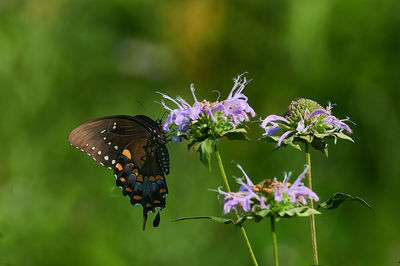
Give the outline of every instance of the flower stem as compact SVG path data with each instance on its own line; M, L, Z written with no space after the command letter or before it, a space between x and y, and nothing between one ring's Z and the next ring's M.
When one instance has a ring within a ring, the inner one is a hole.
M218 163L218 164L221 174L225 187L225 189L228 191L226 192L231 192L230 188L226 175L222 161L220 154L217 148L215 146L215 151ZM243 226L240 226L241 231L248 249L250 256L254 265L257 266L258 266L258 264L252 249L250 242L248 238L245 230ZM235 214L238 219L239 217L239 216L235 210Z
M318 265L318 260L317 243L316 236L315 221L314 214L310 215L311 235L312 241L313 255L314 265ZM307 185L311 191L312 189L311 168L311 158L309 148L309 143L306 143L305 145L306 161L307 166L308 164L307 181ZM314 208L313 200L311 198L310 201L310 208Z
M274 260L274 266L278 266L278 258L277 243L277 239L275 229L275 217L271 216L271 224L272 240L273 244Z

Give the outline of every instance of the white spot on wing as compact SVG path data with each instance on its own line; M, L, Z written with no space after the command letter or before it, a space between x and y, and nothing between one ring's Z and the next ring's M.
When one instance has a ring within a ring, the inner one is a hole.
M89 146L88 142L85 146L88 147Z
M98 151L98 155L101 155L101 151Z
M108 156L104 156L104 160L108 161L107 160L110 158Z
M111 145L111 142L108 142L108 145Z
M113 147L116 148L114 149L118 150L118 146L117 145Z
M116 161L114 160L113 159L111 163L114 164L115 164Z
M106 140L106 137L103 137L103 140Z
M106 129L105 129L100 132L102 134L106 132Z
M93 145L92 150L95 150L95 147Z

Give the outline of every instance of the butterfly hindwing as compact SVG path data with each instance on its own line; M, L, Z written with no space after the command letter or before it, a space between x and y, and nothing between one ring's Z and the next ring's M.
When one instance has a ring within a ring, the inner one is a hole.
M168 192L165 176L158 163L156 155L157 150L153 145L146 141L141 141L132 143L126 146L115 168L116 182L117 186L122 187L122 193L130 198L132 204L135 205L140 204L143 208L143 214L144 218L143 229L144 229L148 211L154 212L156 208L164 209L166 203L165 198ZM140 145L140 150L144 152L141 154L133 153L131 152L138 149L137 145Z
M164 174L168 174L169 170L169 159L168 152L165 145L165 137L164 133L155 121L145 116L110 116L89 121L80 125L71 132L68 139L71 144L86 153L103 166L114 170L117 186L121 187L124 195L129 197L132 205L142 205L144 220L143 228L144 230L148 211L154 212L156 208L164 209L165 205L165 198L168 192ZM158 214L153 224L158 226L159 218Z

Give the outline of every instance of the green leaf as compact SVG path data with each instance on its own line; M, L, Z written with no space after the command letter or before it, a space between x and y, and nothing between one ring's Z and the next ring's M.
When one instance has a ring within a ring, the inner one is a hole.
M266 142L270 143L274 143L278 142L278 141L280 137L278 136L266 136L262 138L265 139Z
M247 130L244 128L237 128L221 133L220 135L221 137L225 136L230 140L243 140L250 141L250 140L247 136Z
M315 149L320 151L325 154L326 157L328 157L328 144L320 138L315 137L311 143L311 146Z
M321 139L326 137L331 136L331 134L325 133L315 133L314 136Z
M215 140L211 139L207 139L202 142L201 142L199 147L200 157L201 162L210 170L211 170L211 167L210 160L212 152L215 150Z
M219 223L230 224L235 224L235 222L234 220L221 217L209 216L197 216L193 217L188 217L180 218L176 220L175 221L193 220L212 220Z
M195 140L191 141L188 145L188 150L192 149L197 152L199 149L200 144L202 143Z
M256 216L250 215L246 215L241 217L234 223L238 226L242 226L243 223L248 220L256 220L254 221L258 222L263 218L257 218Z
M281 217L287 217L285 218L292 217L302 217L309 216L312 214L319 214L321 213L316 210L307 206L302 206L300 207L299 207L291 209L284 211L279 212L278 215Z
M341 204L346 201L356 201L369 208L370 209L372 209L372 207L363 199L359 197L355 197L345 193L337 192L330 198L326 201L322 203L319 204L317 208L318 209L319 207L327 209L334 209L338 207Z
M260 217L264 217L263 218L268 216L270 215L272 211L268 209L263 209L263 210L256 212L256 215Z
M296 144L294 143L298 141L295 136L290 136L290 137L282 141L284 142L281 142L285 145L291 146L292 147L297 150L301 151L301 148L299 144Z
M244 222L248 220L252 220L257 223L264 219L264 218L274 216L277 222L281 218L300 217L304 217L309 216L312 214L321 214L318 211L307 206L300 206L302 207L292 208L288 210L282 211L278 213L268 209L264 209L257 212L253 214L246 215L239 218L234 224L241 226Z
M346 140L348 140L352 142L354 142L354 140L350 137L349 136L342 133L335 133L334 135L339 138Z
M242 133L247 133L247 130L245 128L241 127L240 128L236 128L226 131L222 133L222 134L226 135L225 134L233 132Z
M290 146L296 149L297 150L301 151L301 148L299 144L295 144L295 136L290 136L282 141L281 146L275 146L274 150L281 148L283 146ZM262 138L268 143L277 143L279 140L280 136L266 136Z
M313 141L314 136L307 134L308 135L299 136L297 137L304 140L309 143L312 143Z

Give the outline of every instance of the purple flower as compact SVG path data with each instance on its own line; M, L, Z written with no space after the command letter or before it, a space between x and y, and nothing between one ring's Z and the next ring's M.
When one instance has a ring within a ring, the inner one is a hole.
M164 98L173 102L177 107L176 109L169 108L164 101L161 102L162 106L170 112L167 118L164 123L163 128L164 130L169 131L169 126L174 123L178 127L178 131L184 133L188 130L188 125L199 117L201 113L202 113L209 108L205 105L201 106L197 99L195 95L195 90L193 84L191 84L191 91L195 102L193 106L189 105L185 100L180 97L177 97L176 100L165 94L160 93Z
M291 208L295 208L298 203L305 205L307 204L307 199L319 200L318 196L301 182L308 170L308 167L301 173L292 185L288 182L290 177L291 173L285 175L283 182L279 182L276 180L266 179L255 186L240 165L237 165L244 175L244 180L240 178L236 179L237 183L241 185L238 192L225 192L218 188L217 192L222 195L224 195L224 206L223 208L224 214L237 211L240 206L244 212L256 212L260 210L258 208L270 210L277 213L288 206L287 202L290 202ZM280 204L283 200L284 204Z
M269 208L265 204L266 197L260 196L253 191L253 187L254 185L250 179L240 165L236 165L242 172L245 178L246 182L245 184L241 178L236 179L237 183L241 185L241 186L238 192L224 192L219 188L217 192L225 196L224 210L224 214L237 210L237 206L240 206L243 210L243 211L247 212L251 210L251 204L254 203L254 199L258 201L262 209Z
M176 126L175 131L180 134L186 134L191 128L194 125L204 118L209 118L214 123L218 123L221 119L227 124L224 126L215 127L227 131L234 128L244 121L249 121L249 116L255 117L255 112L248 103L248 98L243 93L244 88L248 83L245 77L242 79L243 74L237 77L234 81L234 85L226 99L222 101L210 102L204 100L200 102L196 99L195 90L193 84L190 86L194 101L192 106L180 97L174 99L167 95L162 93L160 93L164 99L168 100L175 104L175 108L170 108L163 100L161 103L164 108L169 111L168 117L166 119L163 126L164 130L170 131L172 125ZM222 132L212 132L217 136ZM209 126L209 120L206 124Z
M352 133L352 131L348 125L343 122L346 121L350 121L349 118L344 119L340 120L334 116L333 115L329 115L328 117L323 119L324 122L326 122L326 124L333 126L333 127L335 130L339 130L341 133L344 129L345 130L349 133Z
M292 102L284 116L272 115L267 116L262 122L260 126L266 131L262 135L267 138L269 137L276 141L279 147L286 138L291 138L290 143L297 140L296 137L309 141L314 137L337 136L341 136L335 134L344 132L344 130L350 133L352 132L349 126L344 121L350 121L348 118L340 120L331 114L332 106L330 103L325 109L317 103L311 100L302 98ZM279 131L282 131L281 135L277 138L273 138L271 137ZM307 138L308 134L312 138Z
M248 113L253 117L256 115L252 107L247 103L248 99L242 92L248 83L244 76L243 81L241 77L246 73L243 73L237 77L234 81L234 85L229 94L226 100L220 102L216 102L215 106L212 108L214 112L218 111L222 111L224 113L219 117L222 118L224 116L232 118L232 122L235 126L240 123L244 121L249 121Z
M319 199L317 195L311 190L302 183L301 181L305 176L309 169L307 166L304 171L298 176L296 180L293 184L289 186L288 183L291 173L285 175L282 186L278 186L275 178L274 197L275 201L282 201L282 195L283 193L287 194L290 198L292 203L299 202L306 205L306 198L312 199L318 201Z

